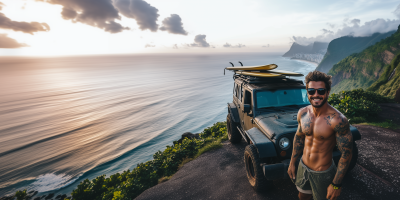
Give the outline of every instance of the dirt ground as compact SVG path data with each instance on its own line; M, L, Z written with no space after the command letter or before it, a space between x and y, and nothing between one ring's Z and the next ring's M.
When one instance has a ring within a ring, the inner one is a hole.
M297 199L298 191L292 182L288 179L274 181L274 188L268 188L262 193L255 192L251 187L247 179L243 157L246 144L243 140L241 144L233 145L227 141L223 143L223 148L208 152L183 166L170 180L153 187L147 190L135 199L137 200L152 199L256 199L276 200ZM400 170L398 166L400 165L400 131L394 131L387 129L372 126L362 125L355 125L361 133L362 139L356 142L359 149L359 157L356 167L344 178L342 192L339 199L362 200L400 199ZM384 113L380 115L384 117L391 116L390 120L398 120L395 118L400 116L400 106L397 104L381 106Z

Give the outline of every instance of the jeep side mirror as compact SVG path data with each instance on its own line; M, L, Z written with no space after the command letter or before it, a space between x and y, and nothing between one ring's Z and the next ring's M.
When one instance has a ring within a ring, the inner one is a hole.
M244 104L243 107L243 112L248 113L250 112L250 104Z

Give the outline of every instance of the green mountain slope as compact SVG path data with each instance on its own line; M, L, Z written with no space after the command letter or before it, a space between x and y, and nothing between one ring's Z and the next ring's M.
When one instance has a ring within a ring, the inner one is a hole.
M400 30L397 30L394 34L367 48L362 52L353 54L340 61L339 63L335 64L328 74L332 76L332 93L336 93L343 90L350 90L358 88L368 89L373 91L385 93L385 96L394 96L392 91L396 86L394 85L398 79L398 73L400 70L396 70L392 78L388 81L389 76L392 74L394 68L398 66L400 50ZM389 85L392 89L388 89Z
M375 92L384 96L393 97L395 96L397 90L400 89L400 52L392 61L390 65L386 68L384 72L377 81L372 84L367 90L371 91Z
M316 69L317 70L326 73L333 67L333 65L337 63L348 56L354 53L358 53L362 51L368 47L391 35L397 31L391 31L386 33L376 33L371 36L367 37L358 37L346 36L332 40L329 44L327 51L323 59Z

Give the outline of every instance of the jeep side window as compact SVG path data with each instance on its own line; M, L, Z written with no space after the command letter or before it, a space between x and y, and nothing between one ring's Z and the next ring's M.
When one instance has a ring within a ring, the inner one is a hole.
M244 104L249 104L250 106L251 111L253 107L252 108L252 104L251 97L252 99L251 94L251 92L247 90L244 90L245 94L244 95Z
M251 92L247 90L243 90L245 91L244 102L244 104L250 104L251 106Z
M242 103L242 89L241 85L238 85L238 95L237 96L240 102L241 101Z
M238 84L234 83L233 94L235 96L237 96L237 85Z

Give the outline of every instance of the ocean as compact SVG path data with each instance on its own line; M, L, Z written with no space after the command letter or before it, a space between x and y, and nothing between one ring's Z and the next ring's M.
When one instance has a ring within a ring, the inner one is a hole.
M175 140L179 139L184 132L200 133L203 129L226 119L227 111L227 103L232 101L233 73L229 71L224 72L224 68L230 66L229 61L240 67L239 61L248 66L269 64L273 63L278 65L278 69L299 72L305 74L315 69L315 64L281 57L282 53L221 53L217 54L149 54L58 57L0 57L0 197L14 193L18 190L26 189L39 191L39 195L54 193L70 194L75 187L84 179L92 179L103 174L109 175L133 168L139 163L148 161L156 151L163 150ZM296 79L304 80L304 76Z

